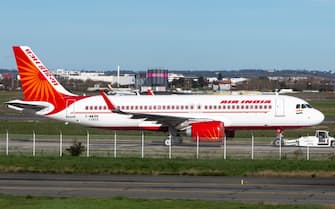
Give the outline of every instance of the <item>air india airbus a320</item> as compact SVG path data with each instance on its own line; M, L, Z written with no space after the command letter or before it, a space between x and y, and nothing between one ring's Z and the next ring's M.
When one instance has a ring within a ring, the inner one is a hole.
M277 95L168 95L116 96L108 95L104 92L100 92L100 95L92 96L83 96L70 93L61 85L29 47L25 46L14 46L13 48L24 95L24 99L8 101L7 105L11 108L22 111L26 109L32 110L38 115L71 123L80 124L90 127L118 130L135 130L168 131L170 136L164 143L170 145L180 132L184 132L188 135L203 141L221 141L224 136L233 137L236 129L270 129L279 130L317 125L324 120L324 115L302 99L289 96Z

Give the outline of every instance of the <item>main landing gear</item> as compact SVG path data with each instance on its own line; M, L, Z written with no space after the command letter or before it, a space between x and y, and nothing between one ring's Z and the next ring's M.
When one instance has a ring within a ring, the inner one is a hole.
M183 141L181 136L179 135L177 136L168 136L168 138L164 140L164 144L165 146L169 146L171 145L171 141L172 141L172 145L178 145L182 144Z

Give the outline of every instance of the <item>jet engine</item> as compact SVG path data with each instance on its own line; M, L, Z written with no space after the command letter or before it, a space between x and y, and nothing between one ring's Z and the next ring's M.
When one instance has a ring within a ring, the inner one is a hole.
M194 141L197 141L197 137L199 137L199 141L206 141L215 142L222 141L224 137L225 132L223 123L219 121L210 121L206 122L196 122L191 124L191 126L186 129L186 133L189 137L190 135Z

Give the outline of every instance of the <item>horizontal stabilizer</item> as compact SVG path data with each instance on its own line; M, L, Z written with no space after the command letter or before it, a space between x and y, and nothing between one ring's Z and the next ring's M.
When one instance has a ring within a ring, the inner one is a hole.
M24 111L33 112L35 113L43 110L49 107L50 105L46 103L46 104L41 103L43 102L30 102L19 100L14 100L4 103L7 104L9 108L20 111Z

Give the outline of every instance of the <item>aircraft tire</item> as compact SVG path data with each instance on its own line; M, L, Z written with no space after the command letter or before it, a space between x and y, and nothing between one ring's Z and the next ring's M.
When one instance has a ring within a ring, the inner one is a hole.
M171 144L171 140L169 139L165 139L164 142L165 147L166 146L170 146Z
M280 140L278 138L273 141L273 146L277 146L276 147L280 146ZM283 142L282 140L282 144L283 146Z

